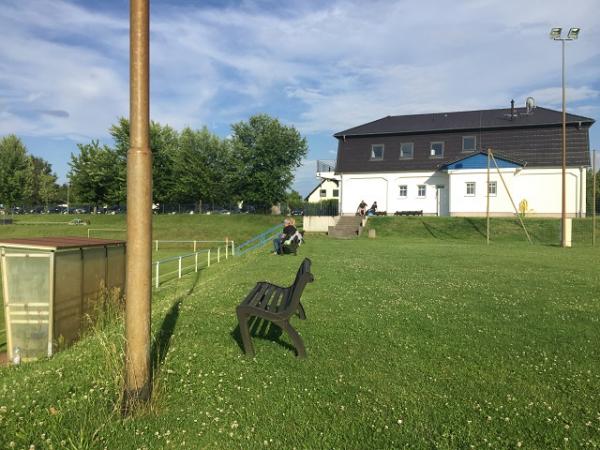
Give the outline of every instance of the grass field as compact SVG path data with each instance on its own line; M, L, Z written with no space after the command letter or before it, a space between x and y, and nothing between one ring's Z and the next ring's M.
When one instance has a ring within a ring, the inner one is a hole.
M254 339L257 355L253 360L242 356L236 337L235 306L258 279L289 284L302 258L269 256L266 248L157 289L153 306L155 394L149 410L135 418L121 419L117 413L121 374L122 325L118 322L90 336L49 360L0 370L0 448L14 442L17 448L117 448L121 449L194 448L470 448L596 448L600 446L600 325L600 282L597 272L599 251L583 244L566 250L555 246L554 223L539 223L539 245L526 244L511 221L495 221L504 234L489 246L467 220L427 221L404 219L374 219L369 226L377 230L378 238L339 241L311 235L299 253L312 259L315 282L308 286L303 297L308 319L294 322L306 342L308 360L296 360L287 337L275 328Z

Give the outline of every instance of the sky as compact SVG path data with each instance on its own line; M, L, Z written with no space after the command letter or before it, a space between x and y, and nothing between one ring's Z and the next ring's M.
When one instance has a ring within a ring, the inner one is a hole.
M151 0L151 119L177 128L205 126L222 137L229 135L231 124L265 112L296 128L308 139L309 152L296 174L294 186L304 196L316 186L316 160L335 160L337 143L331 134L389 115L409 114L509 107L511 98L521 107L531 95L539 106L561 109L561 44L548 38L550 27L582 27L579 40L566 45L568 111L600 120L600 15L597 0L564 0L392 1L331 0L311 1L235 1ZM15 133L24 141L30 153L48 159L62 182L66 181L71 153L77 153L77 144L97 139L110 145L109 127L128 113L129 3L124 0L0 0L0 136ZM591 146L600 150L600 123L591 128Z

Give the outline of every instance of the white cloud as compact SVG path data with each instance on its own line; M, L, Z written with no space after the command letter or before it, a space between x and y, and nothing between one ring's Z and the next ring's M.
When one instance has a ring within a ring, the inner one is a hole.
M577 25L583 28L579 41L568 44L567 57L570 106L580 110L597 101L600 75L600 21L595 0L580 0L576 7L563 1L484 0L475 2L335 0L329 3L313 1L268 10L259 3L243 2L237 7L205 7L186 2L184 7L154 3L151 24L151 111L153 119L175 126L223 126L259 111L269 112L298 127L304 133L330 133L387 115L507 106L512 97L521 105L529 94L535 96L539 105L556 106L556 87L560 82L560 46L546 37L551 25ZM7 0L0 11L0 29L4 30L0 46L0 134L12 132L41 136L65 136L102 137L118 116L128 114L128 11L99 12L78 2L61 0ZM65 111L68 115L47 115L38 111Z

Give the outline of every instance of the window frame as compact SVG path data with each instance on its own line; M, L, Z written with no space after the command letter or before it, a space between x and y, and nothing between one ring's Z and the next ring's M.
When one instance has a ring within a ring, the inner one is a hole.
M400 154L399 159L404 160L410 160L414 159L414 142L401 142L400 145ZM410 145L411 147L411 157L403 156L403 151L402 147L405 145Z
M327 197L327 190L326 188L322 188L320 189L319 190L319 196L320 198Z
M477 137L474 135L465 135L467 136L462 136L462 152L465 153L472 153L476 151L477 149ZM469 139L467 138L472 138L474 141L473 149L465 149L465 139Z
M431 141L430 143L429 152L430 150L429 158L434 159L439 159L444 157L445 149L445 141ZM434 144L441 144L441 155L432 155L431 152L432 149Z
M488 195L491 197L493 197L497 196L497 181L491 181L488 183ZM494 188L494 193L490 192L490 188L493 184Z
M332 192L332 197L335 198L339 198L339 188L337 189L333 189Z
M408 198L408 185L404 184L402 185L398 185L399 190L398 191L399 198ZM404 196L402 193L404 187Z
M385 144L371 144L370 162L371 161L381 161L384 159L385 149ZM381 157L379 158L374 157L374 148L376 147L381 147Z
M468 182L465 182L465 197L475 197L476 195L476 182L472 181ZM473 189L473 193L469 193L469 185L472 185Z
M417 198L424 199L422 198L426 198L427 190L427 185L425 184L421 184L423 185L417 185ZM421 188L423 188L424 193L421 196Z

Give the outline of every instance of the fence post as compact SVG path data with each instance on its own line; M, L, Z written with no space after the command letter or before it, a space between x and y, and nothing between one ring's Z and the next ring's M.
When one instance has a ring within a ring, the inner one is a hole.
M207 267L210 267L211 257L211 251L209 248L208 252L207 263Z
M156 263L156 276L155 287L158 288L159 286L160 268L159 270L160 264L160 263L158 260Z
M197 249L196 244L196 240L194 240L193 243L193 250L195 253Z
M157 240L155 240L155 249L158 253L159 247L159 241Z
M229 247L228 242L226 239L225 252L225 259L228 259Z
M178 263L178 277L181 278L182 276L182 258L180 255Z
M235 256L235 247L233 239L231 242L231 252L232 256Z
M198 253L195 253L195 272L198 272Z
M220 260L220 247L218 247L217 250L217 261L219 264Z

